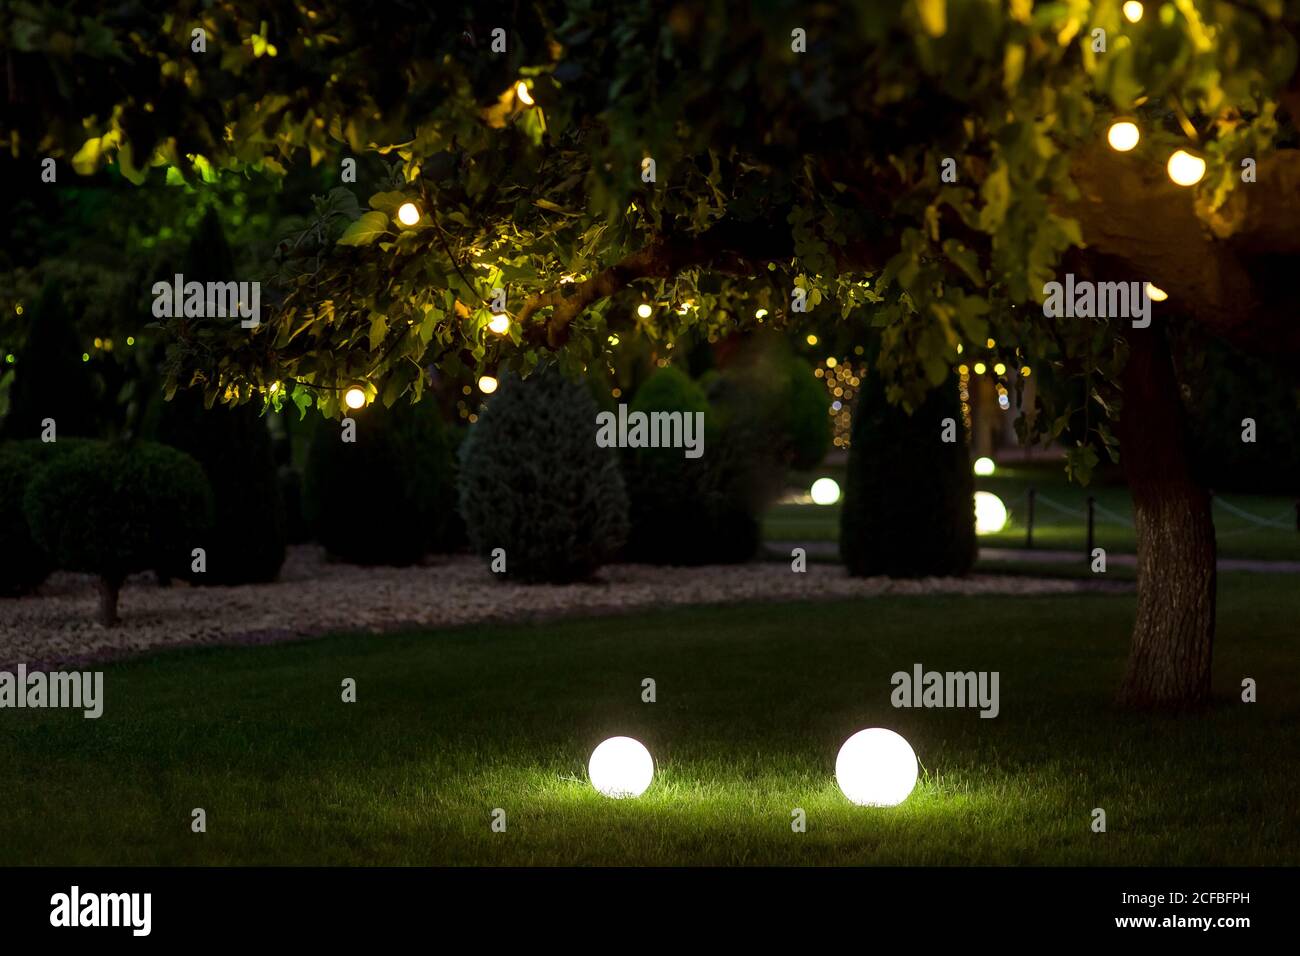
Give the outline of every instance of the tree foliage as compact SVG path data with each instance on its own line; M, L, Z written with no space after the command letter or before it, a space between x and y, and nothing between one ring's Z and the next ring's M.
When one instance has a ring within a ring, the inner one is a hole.
M1296 292L1261 273L1258 250L1295 255L1300 240L1275 224L1300 205L1296 134L1296 0L1176 0L1129 24L1118 1L897 0L843 7L777 0L759 5L712 0L665 5L644 0L542 0L529 4L301 3L271 7L253 0L179 0L166 15L140 0L104 6L83 0L9 4L0 15L17 106L0 119L0 140L25 159L51 155L83 174L107 164L146 186L171 176L198 184L359 159L359 179L323 195L268 269L270 313L252 333L237 326L172 327L171 384L199 384L213 400L241 403L276 393L335 414L342 389L362 381L386 403L422 392L422 367L528 372L552 349L573 369L599 362L612 332L635 329L654 340L719 328L800 324L791 293L802 288L813 312L876 328L890 399L916 409L926 389L947 380L959 344L995 338L1006 365L1049 360L1079 382L1089 430L1072 464L1082 470L1092 445L1116 451L1110 423L1123 405L1114 383L1127 351L1115 325L1104 320L1042 320L1042 286L1066 265L1116 280L1151 280L1170 293L1170 309L1244 342L1300 353L1300 334L1278 318L1294 311ZM1177 147L1195 148L1209 163L1204 182L1189 192L1164 179L1164 159ZM1135 118L1144 136L1131 155L1104 149L1106 125L1119 116ZM1047 393L1035 427L1055 435L1080 407ZM507 290L508 335L487 331L493 289ZM418 206L420 221L407 228L394 215L405 201ZM1240 182L1241 159L1259 160L1259 184ZM206 30L206 53L192 50L194 29ZM493 29L505 30L505 52L493 52Z

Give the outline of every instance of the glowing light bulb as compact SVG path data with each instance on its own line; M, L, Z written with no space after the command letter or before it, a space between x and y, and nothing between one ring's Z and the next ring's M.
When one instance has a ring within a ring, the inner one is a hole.
M344 397L345 404L350 408L355 410L364 407L367 402L366 394L364 390L356 385L347 390Z
M1148 281L1146 284L1146 291L1150 300L1156 302L1161 302L1167 300L1168 294L1163 290Z
M975 374L979 375L983 375L986 370L986 365L982 362L977 362L973 367Z
M994 474L996 469L995 461L988 457L980 457L974 462L973 469L974 474L978 476L990 476Z
M1192 186L1199 182L1204 176L1206 171L1206 163L1204 159L1182 150L1178 150L1171 155L1167 165L1168 175L1175 184L1186 187Z
M637 308L637 313L640 318L647 319L651 316L653 311L651 306L647 303L642 303Z
M837 756L835 772L838 786L851 803L861 806L894 806L904 801L913 790L918 776L917 760L912 748L901 735L883 728L870 728L854 734L842 746Z
M401 205L397 212L398 221L402 224L408 226L412 226L418 223L421 215L418 207L413 202L406 202Z
M602 795L617 799L640 796L649 786L654 776L654 762L647 748L638 741L630 737L618 736L606 740L596 747L589 760L588 773L593 787Z
M1127 152L1136 147L1140 139L1140 132L1136 124L1130 121L1124 120L1115 122L1109 127L1107 136L1109 145L1116 151Z
M755 313L755 317L758 319L763 319L768 313L767 309L762 308L758 308Z
M814 346L818 344L819 338L814 334L810 334L806 337L806 341L809 346Z
M1006 370L1006 366L1002 363L997 363L994 367L994 373L999 376L1005 375Z
M534 105L535 101L525 82L521 80L515 85L515 92L518 99L526 106L530 107Z
M496 378L488 375L484 375L479 378L477 383L479 390L485 394L491 394L497 390L498 386L498 382Z
M1132 23L1137 23L1142 19L1144 12L1144 7L1142 3L1137 0L1127 0L1122 7L1123 15Z
M509 315L502 313L493 315L488 324L488 328L493 332L500 335L508 333L510 326Z

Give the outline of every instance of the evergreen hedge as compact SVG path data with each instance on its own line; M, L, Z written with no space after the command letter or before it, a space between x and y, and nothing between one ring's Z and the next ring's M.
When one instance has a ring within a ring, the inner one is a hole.
M963 575L969 571L976 557L973 498L974 486L956 384L951 380L932 390L915 413L909 416L902 408L888 403L880 376L873 372L863 379L854 413L841 519L840 554L850 574L857 576L913 577ZM943 420L954 420L956 442L942 442Z
M495 548L505 549L506 562L505 579L562 583L587 579L622 548L628 529L628 501L615 450L598 447L595 440L597 405L585 385L569 382L554 370L538 371L526 380L507 375L462 443L459 488L461 509L472 548L490 562Z

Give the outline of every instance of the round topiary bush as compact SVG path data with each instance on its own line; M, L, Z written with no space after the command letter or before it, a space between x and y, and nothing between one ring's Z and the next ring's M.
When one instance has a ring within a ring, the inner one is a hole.
M37 459L26 449L15 443L0 447L0 596L8 597L27 593L39 586L53 569L49 556L32 538L22 506L26 489L40 467Z
M416 405L402 404L389 409L375 404L352 414L355 425L355 442L343 442L341 423L321 419L310 448L303 478L303 509L318 541L336 558L359 564L409 565L427 553L449 550L455 546L458 524L451 444L437 408L431 400Z
M287 532L285 511L269 431L257 405L205 407L198 391L179 392L161 411L157 432L158 440L195 458L204 470L214 494L214 523L201 545L208 555L204 574L190 574L188 558L175 568L161 569L196 583L222 585L271 582L277 578L286 555Z
M711 411L704 390L680 370L671 365L656 372L638 389L629 407L629 413L705 413L703 455L687 459L682 448L640 448L623 450L622 463L629 501L630 529L625 555L629 560L656 564L687 565L740 562L752 558L759 544L757 509L746 493L743 477L752 463L739 430L728 432L719 427L719 415Z
M620 550L628 530L628 500L615 451L595 444L597 405L585 386L567 381L555 370L539 371L527 380L507 376L462 444L459 479L461 511L474 550L491 561L493 549L505 549L506 577L514 580L562 583L586 579Z
M832 420L829 413L830 397L825 384L815 375L813 367L801 357L791 356L785 364L787 379L787 392L785 401L790 467L799 471L807 471L819 465L831 447L833 435Z
M100 620L107 627L118 623L117 600L122 583L129 574L158 567L175 566L182 558L187 559L212 520L212 494L202 469L194 459L174 449L148 442L128 447L88 442L54 457L30 482L24 496L24 509L32 536L58 567L100 576Z
M913 415L887 401L880 375L865 376L854 412L841 518L840 553L850 575L906 577L965 575L970 570L976 555L973 498L974 488L956 384L949 381L931 391ZM944 419L953 420L955 442L943 442Z

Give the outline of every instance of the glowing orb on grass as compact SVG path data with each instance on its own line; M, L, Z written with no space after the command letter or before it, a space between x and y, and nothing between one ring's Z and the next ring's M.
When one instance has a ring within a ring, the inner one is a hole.
M1003 502L994 494L978 490L974 495L974 503L977 534L988 534L1000 532L1007 525L1008 513Z
M814 503L820 505L833 505L840 499L840 489L838 483L830 478L824 477L816 480L811 486L810 495Z
M654 762L646 747L634 739L623 736L606 739L592 752L588 769L590 781L595 789L605 796L617 799L640 796L650 785L654 772Z
M995 463L990 457L981 457L976 459L973 466L974 474L978 476L990 476L994 474L996 469Z
M881 728L871 728L855 733L842 746L836 760L836 780L842 792L853 804L867 806L894 806L904 801L914 788L918 775L918 766L914 752L905 739L893 731Z

